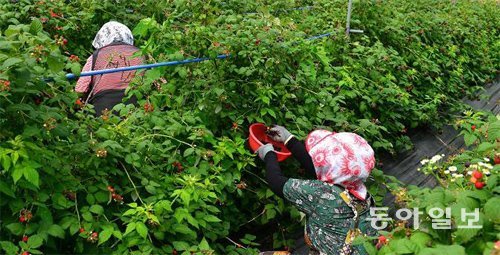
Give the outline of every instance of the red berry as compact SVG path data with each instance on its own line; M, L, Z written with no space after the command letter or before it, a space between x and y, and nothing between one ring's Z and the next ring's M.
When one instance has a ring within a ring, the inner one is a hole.
M472 125L471 128L472 131L475 131L476 129L476 125Z
M145 104L144 105L144 111L147 112L152 112L154 110L154 106L152 104L148 103L147 103Z
M30 255L30 253L26 251L25 251L20 255Z
M94 232L91 234L92 238L97 238L98 236L98 232Z
M84 228L80 228L79 231L79 233L84 233L85 231L85 229Z
M470 182L475 184L478 180L473 176L470 178Z
M387 238L385 236L381 235L381 237L380 235L378 239L379 241L380 242L384 243L387 242Z
M259 39L255 41L255 45L257 45L258 46L261 42L261 40Z
M494 160L495 165L500 164L500 155L495 155Z
M29 238L27 237L29 236L24 235L22 238L23 243L24 242L27 242Z
M24 216L20 216L19 219L20 222L22 223L26 222L26 218Z
M475 186L477 189L482 189L485 185L485 183L483 182L477 182L476 181Z
M172 255L178 255L178 253L176 249L174 249L173 248Z
M114 186L108 185L107 187L108 191L113 193L115 190L113 187Z
M473 175L473 177L479 180L480 179L484 176L483 175L480 171L476 170L475 170L472 175Z

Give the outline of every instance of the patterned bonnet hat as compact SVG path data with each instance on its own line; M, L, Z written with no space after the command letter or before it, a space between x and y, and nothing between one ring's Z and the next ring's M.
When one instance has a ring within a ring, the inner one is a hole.
M108 45L112 43L119 42L131 45L135 44L134 43L134 39L131 31L128 27L121 23L114 21L110 21L103 25L98 32L93 40L92 44L95 49L99 49Z
M306 140L306 149L312 158L316 173L318 179L325 182L342 186L348 190L353 195L361 200L365 200L367 195L367 189L364 183L375 165L374 151L364 138L354 133L349 133L345 132L339 133L335 133L325 130L315 130L309 134Z

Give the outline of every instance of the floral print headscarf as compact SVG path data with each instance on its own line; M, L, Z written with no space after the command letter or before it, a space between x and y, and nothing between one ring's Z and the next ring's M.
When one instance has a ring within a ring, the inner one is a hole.
M375 165L374 151L364 138L356 134L347 132L335 133L325 130L315 130L308 135L305 146L312 159L318 179L325 182L342 186L348 190L353 195L361 200L365 200L367 195L367 189L364 183Z
M134 43L134 39L131 31L128 27L121 23L114 21L110 21L103 25L96 35L92 43L92 44L95 49L99 49L113 43L119 42L131 45L135 44Z

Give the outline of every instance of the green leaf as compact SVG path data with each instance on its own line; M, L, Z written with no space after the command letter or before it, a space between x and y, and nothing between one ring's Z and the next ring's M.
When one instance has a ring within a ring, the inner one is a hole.
M436 245L436 247L432 248L426 248L417 254L420 255L438 255L436 254L443 255L465 255L465 248L459 245Z
M500 220L500 213L499 215L500 209L500 197L496 196L498 197L493 197L486 202L484 206L484 214L487 219L489 219L494 222L499 222Z
M39 175L37 171L33 168L30 166L28 165L23 168L23 174L26 180L31 183L37 187L39 187Z
M18 252L19 248L14 244L12 242L4 241L0 241L0 246L6 253L7 254L18 254Z
M13 174L12 172L12 176L14 183L18 183L16 182L21 178L23 174L23 170L22 167L17 165L14 169Z
M6 228L10 230L12 234L17 235L21 235L23 233L23 229L24 229L22 224L20 223L11 223L6 226Z
M127 227L124 234L123 234L124 236L130 233L136 229L136 223L134 222L130 222L127 226Z
M11 165L11 158L7 155L3 154L5 155L2 155L1 162L2 160L2 166L4 170L9 170L9 169Z
M199 245L199 249L203 251L204 250L210 250L210 247L208 243L205 238L205 236L200 243Z
M58 238L64 239L65 233L61 226L55 224L51 226L50 226L48 230L48 233L53 236L56 237L60 237Z
M12 66L23 62L22 59L18 58L8 58L10 59L5 60L2 66L2 69L5 69Z
M82 214L82 218L86 221L91 222L93 221L93 217L91 213L89 212L85 212L83 213Z
M8 184L1 180L0 181L0 191L5 194L13 198L16 198L14 193L11 188Z
M205 221L210 222L221 222L221 220L215 216L213 215L207 215L204 219Z
M64 66L64 62L58 57L51 54L52 55L49 55L47 59L47 63L49 68L52 72L59 72L63 70Z
M90 207L89 211L94 213L98 215L100 215L104 213L104 209L101 205L95 204Z
M172 243L175 249L179 251L184 251L189 249L190 247L190 246L187 242L179 241L173 241Z
M110 238L113 233L113 228L108 228L104 230L99 234L99 240L98 245L99 245L105 242L110 239Z
M186 220L192 225L197 228L199 228L198 221L191 216L190 214L186 214Z
M136 230L139 234L139 235L145 239L147 238L148 230L148 229L145 224L141 222L137 222L136 225Z
M194 152L194 148L191 147L191 148L186 149L184 152L184 157L186 157L190 155Z
M411 241L405 238L406 239L401 239L391 240L389 243L390 246L392 250L396 252L398 254L413 254L417 249L417 245L415 244Z
M410 239L413 243L422 248L428 247L427 246L427 244L432 241L431 237L427 234L423 232L417 231L416 231L411 235Z
M477 139L477 137L473 134L468 132L464 134L464 140L466 145L469 146L473 144Z
M41 235L37 234L36 235L30 236L27 243L30 248L36 248L40 247L43 243L44 240Z
M43 30L43 26L41 21L37 18L36 18L32 20L29 31L30 33L35 35L42 31Z
M487 142L484 142L482 143L478 146L476 150L481 153L483 153L484 152L492 149L495 148L495 145L491 143Z

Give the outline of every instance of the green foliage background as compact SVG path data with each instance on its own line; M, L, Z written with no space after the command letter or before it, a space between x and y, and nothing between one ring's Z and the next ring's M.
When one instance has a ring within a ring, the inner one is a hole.
M35 254L42 252L144 254L200 252L222 254L255 254L256 241L270 243L275 247L292 246L292 233L299 228L299 212L273 195L262 178L262 167L246 147L247 127L254 122L285 124L295 134L302 138L314 128L356 132L367 138L377 151L394 152L412 147L405 132L426 125L439 126L447 113L461 109L460 98L478 91L498 73L500 49L498 7L493 1L462 1L456 2L426 0L410 1L356 1L352 27L363 29L366 34L344 37L346 1L203 1L193 0L124 2L120 1L14 1L0 0L0 81L10 81L10 87L0 87L0 214L0 247L10 255L22 250ZM92 118L89 107L81 110L75 105L74 83L65 80L65 72L79 72L82 63L92 52L91 41L101 25L110 20L117 20L133 28L137 45L150 62L166 61L231 53L230 59L149 70L134 81L128 94L140 97L141 107L116 106L122 117ZM376 170L371 190L380 202L387 191L384 183L395 181ZM116 203L107 189L109 184L123 197L125 204ZM23 208L33 213L28 224L17 221ZM331 37L310 41L305 38L330 31ZM303 11L282 11L307 4L314 8ZM88 240L90 230L100 233L95 243ZM79 55L81 63L69 61L70 54ZM155 111L144 111L142 105L153 104ZM298 166L288 161L284 168L292 170ZM30 236L31 243L19 241L24 234ZM228 238L245 246L235 246ZM243 181L248 188L238 189ZM54 81L46 82L45 77L53 77Z

